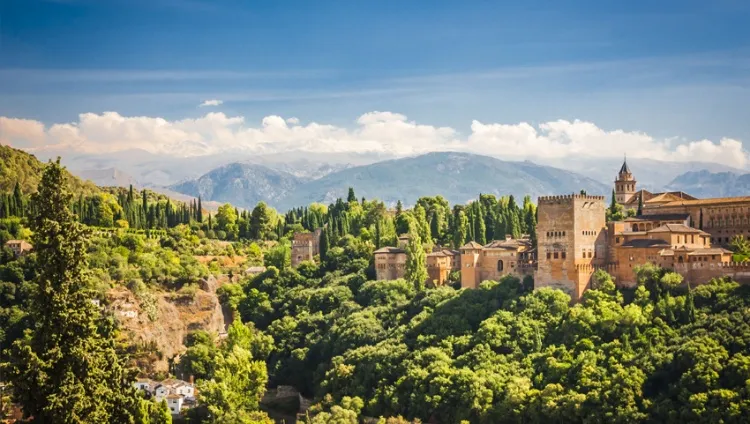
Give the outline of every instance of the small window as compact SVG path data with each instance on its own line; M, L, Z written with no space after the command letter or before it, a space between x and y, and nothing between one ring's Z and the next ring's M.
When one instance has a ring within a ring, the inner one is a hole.
M562 259L566 259L566 252L564 251L562 252L561 253L561 257Z
M548 260L551 259L551 253L549 252L547 252L546 257Z
M558 259L558 252L554 252L554 259Z

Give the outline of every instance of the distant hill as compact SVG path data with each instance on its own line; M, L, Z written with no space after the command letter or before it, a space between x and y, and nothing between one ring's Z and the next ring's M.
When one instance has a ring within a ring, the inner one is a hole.
M514 195L519 199L528 194L535 198L541 195L575 193L583 189L590 194L608 194L612 188L573 172L527 162L504 161L490 157L464 153L436 152L413 157L384 161L373 164L346 169L306 183L297 188L293 195L286 198L280 204L281 209L316 202L328 203L338 197L345 197L349 186L354 187L357 197L377 198L391 205L400 200L408 205L421 196L441 195L452 203L463 203L476 198L479 194Z
M198 178L170 186L170 190L196 197L198 196L207 201L227 202L239 207L250 208L262 200L272 205L277 205L283 199L287 197L302 184L302 180L289 173L272 169L262 165L246 163L234 163L217 168Z
M20 184L21 190L25 193L31 193L36 192L39 181L40 181L44 164L33 155L17 149L4 145L0 145L0 192L8 192L14 189L16 182ZM68 177L70 185L74 193L78 193L89 194L98 191L96 185L91 182L83 180L68 173Z
M464 203L475 198L481 193L504 195L512 194L520 199L527 194L536 197L541 195L571 193L584 189L590 194L608 194L612 188L575 173L529 162L510 162L473 154L438 152L414 157L391 160L344 169L314 180L304 180L282 171L277 171L261 165L235 163L219 168L197 179L172 186L171 190L194 196L200 195L203 199L230 203L245 208L252 208L260 199L281 210L316 202L330 203L338 197L346 197L348 187L353 187L358 197L377 198L392 206L400 199L407 205L426 195L441 195L452 203Z
M730 172L710 172L706 170L701 171L687 172L674 179L667 187L668 190L680 190L699 198L741 196L746 196L750 195L750 174L745 174Z
M742 174L746 171L721 164L708 162L677 162L665 161L643 158L630 158L626 160L637 182L637 187L656 192L668 190L667 186L675 179L686 173L705 170L716 173L730 172ZM588 177L606 184L612 185L622 164L623 158L595 158L572 156L564 158L544 161L543 164L569 170L580 173Z

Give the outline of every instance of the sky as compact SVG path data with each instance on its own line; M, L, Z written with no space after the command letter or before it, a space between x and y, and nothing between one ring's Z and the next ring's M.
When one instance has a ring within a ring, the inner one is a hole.
M125 149L141 149L160 154L191 156L238 150L254 153L274 153L288 150L378 152L405 155L438 150L462 150L511 159L559 158L571 155L647 157L668 160L706 160L748 169L750 130L750 3L744 0L680 1L402 1L87 0L4 0L0 2L0 142L31 150L52 149L75 152L114 152Z

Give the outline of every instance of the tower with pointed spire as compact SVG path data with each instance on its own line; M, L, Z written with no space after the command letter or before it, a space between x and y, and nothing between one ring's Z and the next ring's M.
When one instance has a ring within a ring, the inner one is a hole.
M615 181L615 195L617 203L623 204L629 201L636 194L636 182L628 166L626 158L625 158L622 166Z

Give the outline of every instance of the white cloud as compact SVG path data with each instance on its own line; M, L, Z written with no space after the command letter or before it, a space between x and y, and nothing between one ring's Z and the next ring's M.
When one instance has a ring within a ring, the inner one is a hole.
M221 100L216 99L212 99L210 100L206 100L199 105L199 107L219 106L219 105L223 104L223 101Z
M157 117L125 117L116 112L82 113L76 122L55 124L47 128L39 121L0 117L0 142L32 149L53 148L84 152L112 152L136 148L159 154L179 156L197 156L230 151L243 151L257 153L276 153L289 151L383 153L391 155L407 155L435 151L465 151L514 160L531 159L558 159L573 155L593 157L620 157L625 152L630 157L642 157L674 161L708 161L743 168L749 164L748 152L740 141L727 138L718 141L700 140L657 139L643 132L619 130L605 130L590 122L559 120L534 125L524 122L512 124L472 122L470 133L464 137L453 128L419 124L398 113L374 111L360 115L352 129L315 122L302 125L299 119L270 115L257 124L247 123L244 117L215 112L193 119L169 120Z
M23 143L27 143L33 146L43 145L45 139L45 129L43 123L33 120L25 119L9 118L0 116L0 143L6 144Z

